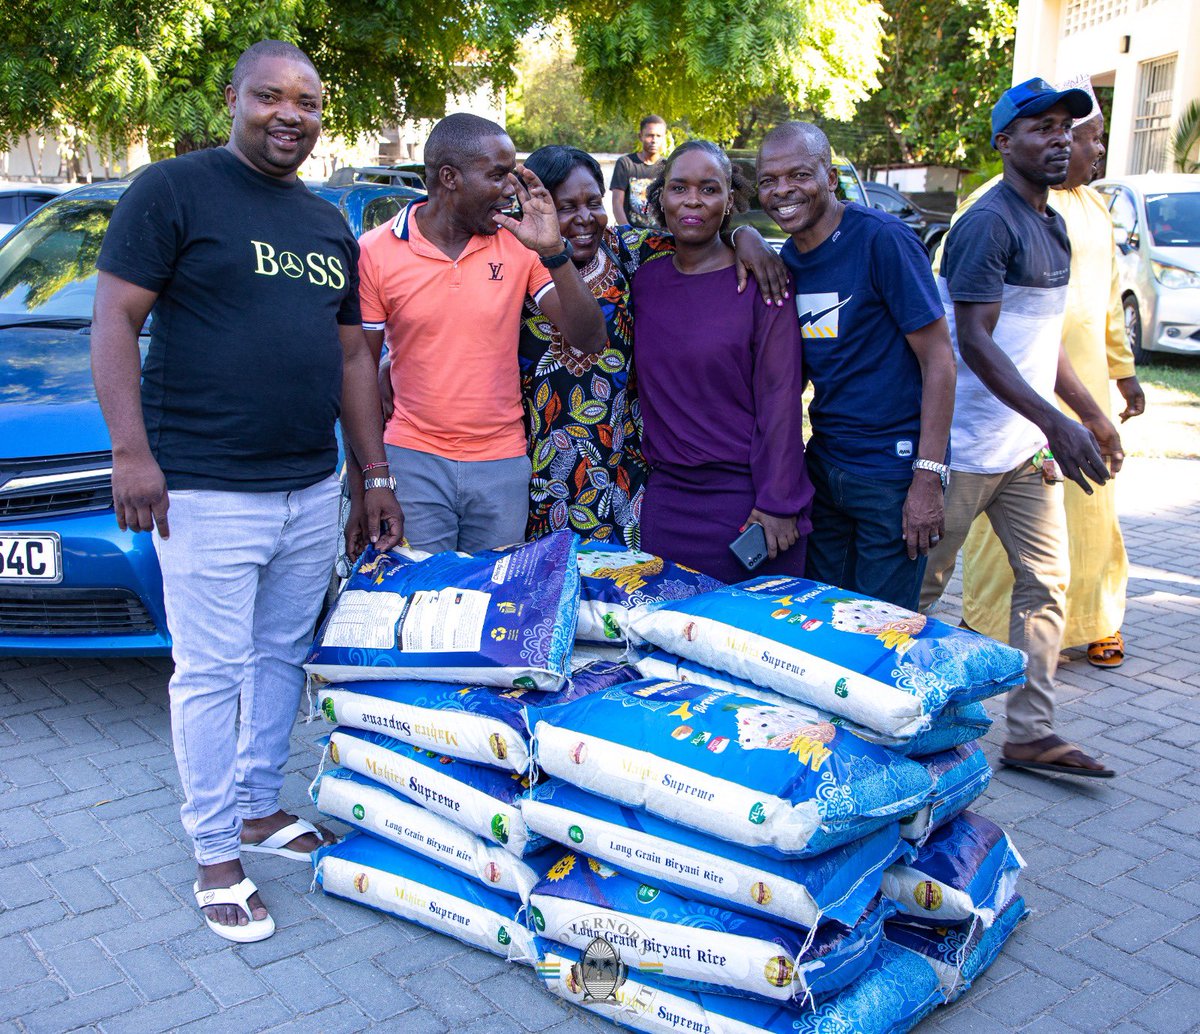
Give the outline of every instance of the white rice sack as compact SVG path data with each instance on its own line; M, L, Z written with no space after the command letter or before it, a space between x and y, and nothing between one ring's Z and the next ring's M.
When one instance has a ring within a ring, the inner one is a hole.
M1024 900L1018 894L1007 904L988 928L976 920L938 927L900 917L885 922L884 935L887 941L919 955L937 975L946 1002L953 1002L966 991L974 980L992 964L1027 911Z
M330 761L373 780L415 802L432 813L450 821L492 843L497 844L519 858L545 845L545 841L526 828L519 806L530 785L528 777L518 773L508 773L421 750L379 733L339 728L330 733L327 751Z
M917 812L903 820L900 827L900 836L919 845L924 844L933 832L970 806L983 792L989 784L992 772L983 752L976 744L959 747L915 760L925 768L933 781L933 790L926 804Z
M1004 830L986 818L968 811L961 814L933 833L919 851L915 860L894 864L884 874L882 891L904 914L938 926L978 919L986 928L1014 895L1018 876L1025 864Z
M895 822L856 841L810 859L777 858L709 836L584 791L556 779L533 788L521 805L526 824L534 831L651 884L686 897L736 909L771 920L810 929L825 920L853 925L879 892L883 871L910 847L901 846Z
M505 850L468 831L457 824L405 799L374 781L343 768L336 768L320 774L311 789L313 800L322 813L475 879L489 888L526 900L538 877L533 867Z
M800 701L761 687L752 682L660 650L655 650L629 661L643 677L689 682L717 689L725 689L768 702L806 710L818 721L827 721L861 738L913 758L942 751L976 740L985 734L992 723L982 703L977 701L960 704L949 704L933 717L928 729L910 736L893 736L884 734L831 712L804 704Z
M362 833L353 833L340 842L320 849L313 854L317 882L328 893L396 916L510 960L533 962L537 956L532 936L516 917L522 906L516 899L488 890L471 879L396 846Z
M543 695L532 690L471 686L425 681L372 681L318 685L314 698L317 712L333 725L380 732L406 743L463 760L521 773L529 771L530 754L526 704L544 700ZM625 665L597 662L579 670L568 688L552 698L561 703L639 677L636 670Z
M650 643L662 649L835 714L892 737L909 736L925 729L944 707L1002 693L1024 680L1024 654L1003 644L886 603L807 579L766 576L673 603L649 604L630 616L630 639Z
M370 547L360 560L317 635L304 664L307 672L331 682L412 679L557 691L567 682L578 614L579 576L576 555L577 535L560 530L533 542L469 555L451 552L428 555L399 550L381 555Z
M693 989L747 995L778 1002L796 1002L824 998L848 985L861 973L880 944L883 920L894 910L878 899L852 929L830 922L809 934L716 906L693 902L655 886L625 876L595 860L569 852L553 865L531 894L528 913L536 934L584 952L597 936L607 941L625 965Z
M581 578L579 619L576 635L579 642L625 645L628 616L633 609L647 603L683 599L721 587L723 583L688 567L654 555L605 542L590 540L580 544L578 559Z
M535 763L546 772L589 791L735 843L788 855L815 855L858 838L920 808L932 785L923 767L801 712L728 692L681 683L647 680L618 686L560 706L550 706L530 713L535 725Z
M552 994L627 1028L649 1034L898 1034L910 1030L942 1001L936 977L922 959L884 940L859 978L847 988L814 1008L799 1009L749 998L693 991L670 985L650 973L606 961L605 941L591 951L582 951L537 938L541 956L536 971Z

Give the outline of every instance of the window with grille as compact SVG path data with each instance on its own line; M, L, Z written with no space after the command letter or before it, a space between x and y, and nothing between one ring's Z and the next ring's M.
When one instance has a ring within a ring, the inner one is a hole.
M1064 7L1062 33L1064 37L1106 22L1126 12L1131 0L1068 0Z
M1139 67L1137 95L1129 172L1133 174L1169 171L1169 143L1172 115L1176 54L1163 58L1141 63Z

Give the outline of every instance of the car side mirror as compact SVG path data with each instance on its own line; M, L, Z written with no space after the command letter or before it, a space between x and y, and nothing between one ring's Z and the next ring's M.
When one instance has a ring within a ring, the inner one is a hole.
M884 204L880 201L872 201L872 207L881 210L885 210Z
M1139 245L1139 237L1136 231L1120 227L1114 227L1114 239L1116 246L1120 249L1123 254L1127 254L1137 249Z

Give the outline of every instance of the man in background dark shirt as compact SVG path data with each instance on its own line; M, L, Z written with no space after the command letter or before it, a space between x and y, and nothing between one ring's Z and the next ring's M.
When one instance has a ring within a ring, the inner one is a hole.
M616 222L643 227L655 227L660 224L648 205L647 194L649 187L662 169L667 127L664 119L657 115L647 115L641 121L639 131L641 151L621 156L616 163L610 182L613 212Z
M334 425L340 414L356 454L379 482L365 495L372 540L386 549L402 535L402 517L383 458L374 359L361 330L357 274L358 246L337 210L311 193L295 176L321 132L322 86L310 58L289 43L263 40L241 55L225 93L233 123L229 144L153 165L133 182L115 209L100 255L92 341L93 376L113 444L113 503L121 529L154 532L175 664L170 686L173 740L185 798L181 816L199 862L195 894L209 927L230 941L256 941L272 935L275 925L242 867L241 853L259 851L307 862L322 838L317 829L280 809L279 794L303 681L302 661L335 561L339 500ZM144 370L139 370L139 334L151 310L155 316Z

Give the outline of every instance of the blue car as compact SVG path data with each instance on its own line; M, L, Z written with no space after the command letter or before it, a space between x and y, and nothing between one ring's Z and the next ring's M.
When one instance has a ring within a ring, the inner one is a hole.
M90 369L90 328L97 272L95 264L111 214L127 183L119 182L80 188L53 200L25 220L0 245L0 654L152 655L169 653L170 643L163 606L161 578L150 535L119 530L111 500L111 443L94 391ZM408 189L375 185L315 190L342 211L356 235L394 216L406 202L421 195ZM143 357L150 338L142 336Z

